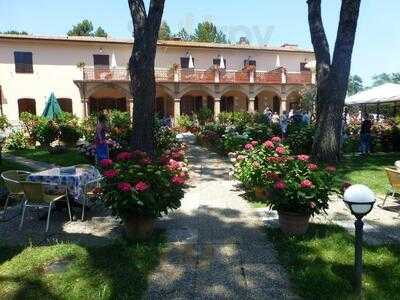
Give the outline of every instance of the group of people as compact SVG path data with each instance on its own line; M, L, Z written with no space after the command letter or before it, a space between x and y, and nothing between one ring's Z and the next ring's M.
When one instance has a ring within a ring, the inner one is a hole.
M303 111L291 109L289 112L285 111L280 115L276 111L274 112L268 107L266 107L263 113L268 123L279 124L283 136L286 137L288 133L288 125L291 123L298 123L298 124L302 123L309 126L311 120L310 116L307 111L303 110Z

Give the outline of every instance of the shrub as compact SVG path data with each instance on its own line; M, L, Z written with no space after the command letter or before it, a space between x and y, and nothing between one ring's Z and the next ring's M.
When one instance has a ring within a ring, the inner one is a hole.
M96 130L97 120L96 116L92 115L90 116L85 118L81 121L80 126L82 134L85 140L89 142L90 143L94 141L95 137Z
M293 154L311 153L312 148L315 129L314 125L307 125L299 123L291 123L288 128L288 136L286 140L285 139L285 144L287 144L291 150Z
M14 131L10 133L10 134L7 138L5 144L5 148L11 150L19 150L28 148L28 144L29 145L27 136L25 135L23 131Z
M6 116L0 116L0 131L3 131L10 127L10 124Z
M129 219L136 216L142 216L156 218L168 213L170 209L176 209L180 207L182 199L184 195L185 182L188 176L185 170L186 166L183 162L179 162L175 160L162 161L152 161L146 153L139 151L125 152L118 154L115 163L109 160L100 162L103 168L103 175L106 179L106 184L104 188L104 196L105 204L111 208L114 214L125 220Z
M178 147L182 144L177 140L175 132L169 128L161 125L161 121L160 120L156 118L155 125L155 140L156 154L159 155L170 149Z
M176 121L176 124L179 129L179 130L186 131L190 130L194 125L194 123L191 117L187 115L182 115L178 117Z
M33 129L33 135L37 141L41 144L42 147L47 147L59 137L59 127L57 123L55 121L51 120L47 120L47 119L43 117L39 117L38 121L36 125Z
M61 124L59 128L60 132L60 140L70 146L75 146L77 142L81 137L82 135L79 127L76 127L71 125L63 124L62 126Z
M213 119L213 111L211 109L204 107L200 109L200 110L197 114L200 125L204 125L205 124Z

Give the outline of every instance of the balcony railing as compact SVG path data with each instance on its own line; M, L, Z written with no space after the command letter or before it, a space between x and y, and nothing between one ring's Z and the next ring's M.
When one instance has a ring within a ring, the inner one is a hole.
M286 72L284 68L281 68L266 72L253 70L240 70L236 71L216 69L211 68L207 70L191 69L165 69L155 68L155 74L156 82L172 82L195 83L233 83L244 84L248 83L269 84L312 84L312 75L310 71L305 71L297 73L292 73ZM83 80L88 81L130 81L129 71L125 68L95 67L83 67Z

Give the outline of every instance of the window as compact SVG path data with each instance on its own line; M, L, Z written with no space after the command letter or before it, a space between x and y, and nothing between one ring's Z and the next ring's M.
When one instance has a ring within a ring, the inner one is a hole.
M73 99L65 98L57 98L58 102L63 112L71 113L71 114L73 113L72 100Z
M221 58L215 58L217 59L213 59L213 65L218 65L219 67L221 60ZM224 63L226 69L227 63L226 58L225 60L224 58Z
M33 73L33 63L32 52L22 52L16 51L15 53L14 51L15 68L15 72L18 73Z
M19 115L20 117L21 113L26 112L36 115L36 106L35 99L24 98L22 99L18 99L18 103Z
M306 62L302 62L301 64L300 62L300 70L301 72L305 71L309 71L310 70L306 67L307 63Z
M189 57L181 57L180 60L181 68L189 68Z
M97 67L109 67L109 55L93 55L94 62L94 66Z

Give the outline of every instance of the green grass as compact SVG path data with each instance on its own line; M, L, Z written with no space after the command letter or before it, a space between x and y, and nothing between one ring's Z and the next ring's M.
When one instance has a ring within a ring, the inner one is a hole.
M84 155L75 150L69 149L62 153L56 154L50 154L47 150L38 148L36 149L26 149L10 152L11 154L24 157L30 159L43 162L54 164L61 166L70 166L72 165L88 163L88 161Z
M393 167L396 160L400 160L400 153L389 153L387 154L384 153L380 154L373 154L367 157L353 156L345 157L338 167L338 178L341 182L348 181L354 184L359 183L365 184L377 193L381 194L385 194L389 184L384 168L387 167Z
M354 250L354 238L342 228L334 225L312 225L306 235L301 237L287 237L281 233L279 229L267 229L267 237L273 241L279 254L280 261L287 267L291 280L298 295L306 299L355 299L352 286ZM364 275L363 286L365 299L400 299L399 289L400 277L400 247L395 245L377 246L364 245Z
M0 247L0 299L140 299L147 288L147 278L150 273L158 265L160 255L164 246L163 238L159 236L146 243L139 243L129 244L125 241L121 241L113 245L99 248L91 247L84 247L73 244L59 244L51 246L30 247L23 249ZM61 261L71 261L62 272L55 272L48 269L49 264Z

